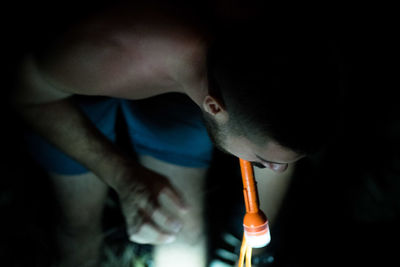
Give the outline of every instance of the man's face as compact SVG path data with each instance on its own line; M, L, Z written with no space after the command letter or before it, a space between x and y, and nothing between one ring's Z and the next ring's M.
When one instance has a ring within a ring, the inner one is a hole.
M210 136L217 148L225 152L233 155L239 158L252 162L254 166L262 168L268 168L276 172L281 172L285 171L290 163L293 163L305 156L297 153L291 150L281 146L271 139L266 137L262 145L258 145L252 140L244 136L233 135L228 126L220 125L210 117L205 116L205 122Z

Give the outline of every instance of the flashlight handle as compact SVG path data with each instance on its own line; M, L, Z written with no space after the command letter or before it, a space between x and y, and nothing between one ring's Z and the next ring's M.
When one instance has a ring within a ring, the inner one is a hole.
M253 168L252 164L248 161L241 159L240 160L240 164L243 183L243 191L246 209L247 214L248 213L258 213L259 209L259 203L257 191L256 187L256 183L254 177Z

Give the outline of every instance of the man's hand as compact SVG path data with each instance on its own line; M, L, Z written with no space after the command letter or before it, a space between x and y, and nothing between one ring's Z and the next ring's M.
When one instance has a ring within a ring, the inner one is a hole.
M170 183L167 178L140 165L135 160L124 164L125 168L119 172L118 176L119 185L115 188L120 198L122 209L127 225L127 230L131 241L143 244L159 244L172 242L182 227L182 222L178 214L186 211L186 207L181 195L177 191Z

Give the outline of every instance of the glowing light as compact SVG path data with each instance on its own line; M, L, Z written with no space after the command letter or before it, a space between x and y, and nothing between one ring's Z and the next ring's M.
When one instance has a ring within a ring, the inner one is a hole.
M250 246L253 248L261 248L266 246L270 243L271 239L269 228L266 232L256 235L254 235L245 231L244 232L247 242L248 246Z
M239 259L239 267L242 267L246 259L246 267L251 267L252 248L260 248L269 244L271 240L270 232L266 215L258 208L258 195L252 167L250 162L240 159L241 173L242 171L243 189L244 197L246 208L246 213L243 221L244 231L242 244Z

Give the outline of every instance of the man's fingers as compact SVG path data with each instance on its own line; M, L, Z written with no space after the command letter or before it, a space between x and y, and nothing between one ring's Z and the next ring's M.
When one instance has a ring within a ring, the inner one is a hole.
M177 233L180 231L183 225L181 221L181 220L174 216L170 213L160 208L157 208L153 213L151 218L155 224L161 227L167 231Z
M151 221L161 228L169 232L175 232L173 233L179 232L182 227L182 223L178 216L176 210L180 207L176 207L176 204L172 205L165 200L147 199L148 200L143 199L139 204L139 215L145 218L146 221ZM169 198L165 193L165 198ZM162 196L159 196L159 199L162 198Z
M151 222L147 222L142 225L136 233L130 234L130 240L133 242L141 244L162 244L169 243L173 242L176 238L177 237L173 234L169 234L160 230L159 228L152 223Z
M135 217L128 224L128 232L131 241L138 243L145 244L159 244L168 243L174 241L176 237L176 235L181 229L183 225L180 219L167 211L163 210L161 207L153 208L151 213L149 213L149 210L139 209Z
M177 190L172 187L167 187L169 188L165 188L160 192L159 199L159 204L160 202L163 206L170 207L172 203L172 205L173 205L182 212L187 212L189 208L182 196Z

